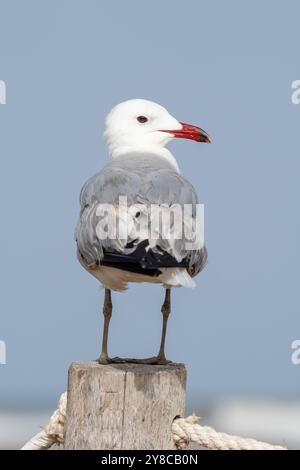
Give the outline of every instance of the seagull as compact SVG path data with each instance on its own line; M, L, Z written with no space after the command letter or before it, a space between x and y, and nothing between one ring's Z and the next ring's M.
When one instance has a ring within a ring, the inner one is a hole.
M131 99L116 105L107 116L104 136L106 141L111 160L103 169L87 180L80 193L80 202L81 210L75 233L77 248L77 257L82 266L101 283L104 289L104 301L103 308L104 322L101 354L98 359L99 364L126 362L153 364L166 364L165 345L168 318L171 310L171 290L174 286L191 288L195 286L193 278L205 267L207 260L207 251L202 238L198 236L201 229L198 222L197 211L198 199L195 189L189 181L181 175L176 159L165 146L175 138L183 138L206 143L212 143L209 135L199 127L180 122L176 119L161 105L144 99ZM111 291L125 291L131 282L138 283L153 283L162 285L165 290L165 297L161 310L163 318L160 347L158 355L148 359L112 358L108 357L108 338L109 326L112 314L112 300ZM187 207L191 208L187 215L182 211Z

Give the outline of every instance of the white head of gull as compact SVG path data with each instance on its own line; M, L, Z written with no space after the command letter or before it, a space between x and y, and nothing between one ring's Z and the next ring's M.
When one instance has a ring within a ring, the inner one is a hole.
M151 153L162 156L171 162L178 172L178 166L175 158L165 146L175 138L185 138L210 143L210 138L202 129L180 122L169 113L165 108L158 104L144 99L133 99L121 103L115 106L107 116L106 121L105 137L110 155L115 158L128 153L138 151Z

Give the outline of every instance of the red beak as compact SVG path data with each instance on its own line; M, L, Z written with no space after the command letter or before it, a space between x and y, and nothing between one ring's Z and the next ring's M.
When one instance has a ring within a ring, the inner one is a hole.
M202 129L198 127L184 123L179 123L182 125L182 129L174 130L162 130L162 132L166 132L171 134L175 137L177 138L181 138L190 139L199 142L210 143L212 142L210 136Z

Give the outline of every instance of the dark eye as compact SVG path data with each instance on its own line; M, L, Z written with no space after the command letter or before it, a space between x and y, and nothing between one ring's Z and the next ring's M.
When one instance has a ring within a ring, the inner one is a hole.
M146 123L148 120L148 118L144 116L138 116L137 119L138 122L141 123Z

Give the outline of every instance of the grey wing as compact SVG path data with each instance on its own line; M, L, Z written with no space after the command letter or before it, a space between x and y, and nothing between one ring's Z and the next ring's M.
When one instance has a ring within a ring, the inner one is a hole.
M100 263L105 250L120 252L124 251L124 245L120 244L120 240L114 239L100 240L97 235L96 228L98 220L97 213L98 204L118 204L119 196L126 196L128 204L142 204L148 207L152 205L163 205L171 207L175 204L182 205L189 204L192 208L192 217L195 217L198 200L197 195L193 187L186 179L170 168L152 168L148 166L147 170L134 166L129 169L111 163L106 167L87 181L82 189L80 197L81 211L75 234L79 254L86 265L90 266ZM188 257L192 275L196 274L204 267L206 260L206 250L202 247L192 251L185 248L186 239L170 239L161 238L156 242L162 250L179 260Z
M79 219L75 231L75 237L79 254L85 264L91 266L95 264L99 264L103 256L103 249L108 247L112 249L118 249L118 240L100 240L97 235L96 229L99 218L97 215L97 209L100 204L117 204L120 196L126 195L128 199L128 203L132 204L140 185L140 180L139 176L130 172L111 166L107 166L101 171L89 179L84 185L80 194L80 203L81 209Z
M163 250L179 259L189 258L189 266L188 270L190 275L194 276L204 269L207 263L207 250L202 241L200 244L195 244L193 249L190 248L191 244L191 240L187 238L185 231L185 224L189 224L189 217L194 223L194 231L196 228L196 218L199 213L197 213L198 196L192 184L185 178L176 172L168 170L161 170L150 175L143 184L143 198L151 203L166 204L171 207L177 204L185 209L188 205L190 209L190 216L183 220L183 229L182 238L176 240L165 238L159 240L159 245Z
M104 169L93 176L84 185L80 194L80 203L82 208L96 200L100 203L113 203L117 201L119 197L126 195L129 203L133 202L139 189L141 182L139 176L131 171L128 171L122 168L111 165L107 165Z
M181 175L176 172L169 169L160 169L162 170L152 172L145 176L141 195L142 199L153 204L168 204L169 206L173 204L178 204L182 205L187 204L191 204L194 208L198 201L197 193L191 183Z

